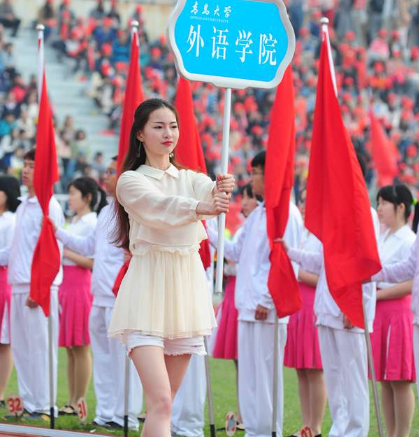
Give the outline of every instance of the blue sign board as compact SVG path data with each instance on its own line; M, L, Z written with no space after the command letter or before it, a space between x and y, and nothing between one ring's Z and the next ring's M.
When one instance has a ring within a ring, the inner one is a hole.
M260 88L273 88L279 84L287 67L290 63L295 49L295 36L284 5L281 0L179 0L169 21L169 39L180 73L189 80L210 82L220 87L235 88L255 87Z

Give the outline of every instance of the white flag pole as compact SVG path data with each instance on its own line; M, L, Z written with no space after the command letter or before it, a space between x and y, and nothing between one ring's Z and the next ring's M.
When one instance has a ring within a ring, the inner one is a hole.
M221 159L221 174L226 174L228 170L229 146L230 127L231 109L231 99L232 93L231 88L227 88L225 92L224 107L223 130L222 152ZM216 293L222 293L223 281L224 250L224 235L226 220L226 216L224 213L219 215L218 222L218 234L217 257L217 265L216 288Z
M275 315L274 334L274 350L273 383L273 394L272 409L273 407L272 414L272 426L271 430L272 434L272 437L277 437L277 420L278 398L278 383L279 361L278 353L279 351L279 332L278 334L279 326L279 319L276 313Z
M124 393L124 436L127 437L129 430L129 401L130 379L130 360L128 356L126 356L125 361L125 370ZM137 44L139 44L138 35L139 22L134 19L131 23L131 37L136 38Z
M50 293L50 313L48 317L48 349L49 371L49 387L50 409L50 428L55 429L55 398L54 375L54 356L53 333L53 323L51 313L53 305L52 302L52 293ZM44 71L44 34L45 26L39 23L36 28L38 33L38 78L37 76L38 84L38 103L40 103Z
M375 411L378 431L380 437L384 437L383 429L381 419L378 392L378 387L375 372L369 331L368 322L366 316L364 303L363 301L363 305L364 323L365 327L364 331L367 349L368 359L371 377L371 382L373 391ZM323 34L327 39L327 45L329 53L330 67L331 74L334 87L337 96L337 89L335 72L334 65L332 59L332 55L328 29L329 20L325 16L320 21Z

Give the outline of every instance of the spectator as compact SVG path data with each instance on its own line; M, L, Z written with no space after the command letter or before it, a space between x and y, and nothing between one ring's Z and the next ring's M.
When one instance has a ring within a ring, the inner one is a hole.
M16 37L18 32L21 21L16 15L13 8L11 0L4 0L0 5L0 23L6 28L12 28L12 37Z

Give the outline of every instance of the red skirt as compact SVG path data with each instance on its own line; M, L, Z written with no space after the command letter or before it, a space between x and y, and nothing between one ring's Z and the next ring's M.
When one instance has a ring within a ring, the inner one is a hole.
M235 307L234 296L236 280L236 276L229 276L229 278L225 288L225 293L223 301L220 307L221 315L221 319L219 323L217 334L213 351L213 357L216 358L237 360L238 356L237 348L237 343L238 313Z
M378 381L415 381L415 368L413 346L413 315L411 311L411 295L402 298L377 301L376 312L373 329L371 336L372 350L376 377Z
M300 291L302 298L302 308L296 313L291 316L288 325L287 341L284 353L284 366L297 369L322 369L322 364L315 318L314 310L315 288L299 282Z
M76 266L63 266L63 282L59 289L60 318L59 347L85 346L90 344L89 329L89 317L92 305L91 282L91 270Z
M3 340L5 345L10 343L10 315L11 293L11 288L7 281L7 275L8 271L7 267L0 266L0 344ZM8 328L6 332L2 332L2 328L6 325L7 324ZM7 320L5 320L5 316L7 313Z

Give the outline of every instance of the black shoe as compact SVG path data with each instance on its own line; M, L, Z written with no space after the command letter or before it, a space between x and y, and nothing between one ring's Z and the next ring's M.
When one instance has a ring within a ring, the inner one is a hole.
M106 429L110 429L109 428L107 424L108 423L103 424L103 425L98 423L95 419L92 421L92 425L98 427Z
M106 428L110 430L122 430L123 428L123 426L122 426L117 423L113 421L108 421L110 422L106 422Z

